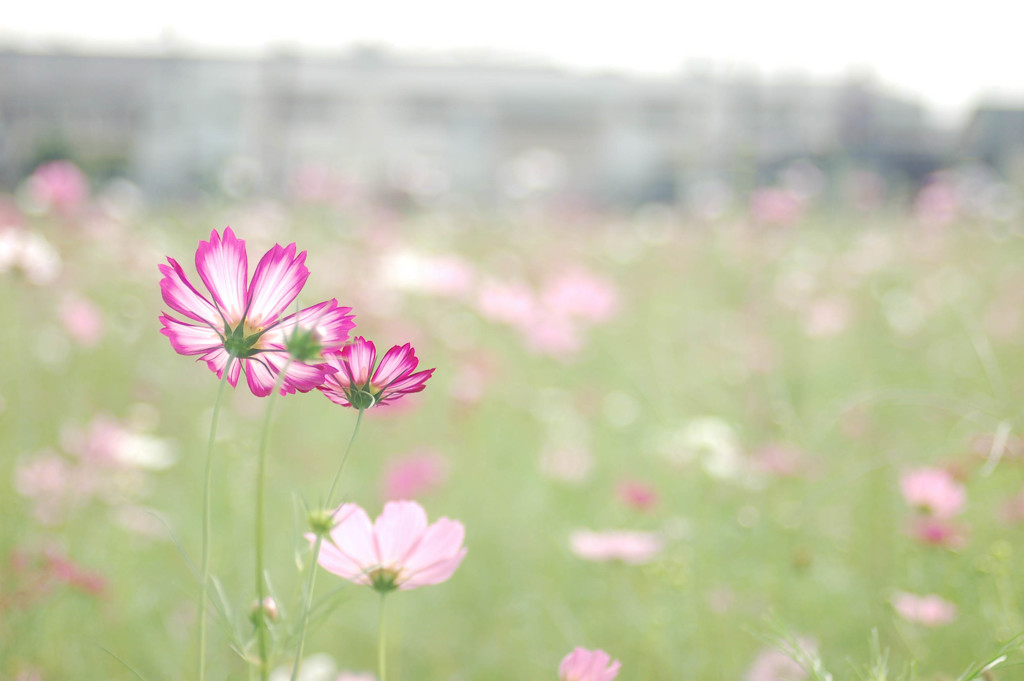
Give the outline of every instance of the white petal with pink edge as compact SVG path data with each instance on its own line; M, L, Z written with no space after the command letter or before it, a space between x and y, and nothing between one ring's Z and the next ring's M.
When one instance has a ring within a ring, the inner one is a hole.
M213 296L214 300L231 322L237 324L242 318L245 310L246 300L247 256L244 241L237 239L229 226L224 232L223 240L214 229L211 233L210 241L203 241L199 243L195 258L196 269L200 277Z
M159 270L164 276L160 283L162 297L166 304L174 310L196 321L207 323L223 329L224 322L220 314L211 302L196 290L190 283L180 265L173 258L168 258L168 265L158 265Z
M294 243L284 247L276 245L262 257L255 270L249 290L249 305L247 317L253 327L258 328L272 324L292 302L303 287L310 273L304 264L306 255L305 251L295 255L296 247Z

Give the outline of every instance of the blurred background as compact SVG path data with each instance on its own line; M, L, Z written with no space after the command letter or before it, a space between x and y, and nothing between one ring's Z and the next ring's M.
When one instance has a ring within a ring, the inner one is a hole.
M0 680L41 681L82 678L193 678L200 490L217 381L202 363L176 355L160 332L160 264L172 256L190 275L198 241L229 224L247 243L250 269L275 242L307 250L310 275L298 304L338 297L379 350L409 341L433 376L424 392L368 413L338 493L377 514L384 500L411 497L467 526L468 558L450 583L395 598L391 680L504 681L555 678L558 661L576 646L601 647L623 662L622 681L795 681L804 675L765 639L775 618L842 678L942 681L992 659L1024 626L1024 402L1024 91L1019 14L1002 0L980 0L946 13L925 2L721 2L674 8L649 0L613 5L520 1L509 7L449 0L325 5L296 0L262 14L249 5L182 0L165 4L100 2L16 4L0 12L0 319L0 532ZM314 393L281 399L270 430L267 565L282 617L274 627L274 666L288 667L298 638L305 522L353 429L354 415ZM226 394L215 450L212 570L222 585L210 629L210 679L250 679L253 483L266 404L243 387ZM376 600L325 575L316 582L321 619L304 648L340 669L365 672L376 667ZM1019 665L997 670L998 679L1021 678Z
M667 203L699 217L713 217L737 205L786 214L812 201L866 206L888 201L908 203L944 169L960 169L952 184L967 184L982 208L1000 214L1017 211L1024 174L1024 88L1017 35L1021 12L995 0L974 3L969 13L941 13L927 2L891 3L874 0L841 11L798 0L764 6L736 1L696 9L668 6L649 0L597 9L590 4L523 2L509 9L451 0L423 6L391 1L345 9L303 0L262 16L237 3L179 2L161 12L109 0L88 7L21 4L6 11L0 27L0 189L11 191L41 163L58 158L71 159L96 187L113 178L127 179L155 201L265 195L347 203L368 200L396 205L491 207L527 203L576 209L630 208L650 202Z

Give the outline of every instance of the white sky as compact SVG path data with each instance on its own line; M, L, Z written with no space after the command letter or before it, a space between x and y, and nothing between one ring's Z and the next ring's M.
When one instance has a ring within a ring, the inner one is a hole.
M405 51L478 51L534 57L568 67L666 74L694 60L717 70L740 68L769 74L796 73L812 76L872 75L884 85L903 89L946 114L961 112L984 97L1024 104L1024 3L1019 0L974 0L964 3L911 0L855 0L840 4L821 0L694 0L686 5L665 0L634 0L603 3L579 0L519 0L498 4L475 0L367 0L327 3L315 0L291 0L267 3L208 0L174 0L158 4L134 0L52 1L10 0L0 15L0 46L38 48L70 43L122 49L137 46L152 48L169 39L179 46L254 51L273 45L338 51L356 44L377 44Z

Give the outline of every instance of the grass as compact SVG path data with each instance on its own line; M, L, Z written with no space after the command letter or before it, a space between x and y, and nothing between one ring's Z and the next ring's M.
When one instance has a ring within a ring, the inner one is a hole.
M229 223L249 243L250 259L277 240L309 251L310 278L300 303L334 297L355 309L359 332L385 346L412 341L425 366L438 367L426 390L392 413L368 413L340 487L345 498L380 512L380 477L390 461L417 449L438 450L450 463L446 481L420 498L431 517L456 517L467 525L468 558L449 583L393 596L389 605L389 679L554 679L559 660L576 645L605 649L622 662L622 679L740 679L765 644L766 619L786 622L786 632L815 639L822 666L838 678L949 678L990 661L1021 631L1022 526L1003 520L1000 511L1021 487L1022 303L1024 246L1018 235L994 237L986 225L968 222L930 231L898 216L818 217L786 230L732 222L710 225L611 218L565 227L552 222L433 214L387 219L290 208L283 224L258 219L250 206L154 212L128 225L110 221L102 238L84 225L39 217L30 223L58 249L65 267L57 283L34 287L12 271L2 275L4 313L0 474L0 679L36 670L41 678L190 678L194 664L196 581L178 548L198 560L203 452L217 380L205 367L173 353L159 332L158 264L169 254L188 266L198 240ZM380 258L394 252L456 255L483 277L520 280L535 287L572 266L613 282L620 306L613 320L585 327L580 352L555 357L529 351L519 330L482 317L473 290L454 298L386 285ZM288 664L300 593L305 509L323 498L356 416L309 393L278 402L269 446L267 568L284 617L275 627L279 665ZM240 389L226 396L214 463L213 570L225 594L209 634L210 679L245 679L249 668L231 648L251 640L253 484L263 402ZM99 498L82 493L35 498L15 492L16 471L49 449L73 462L64 433L87 426L99 414L141 423L149 434L171 441L179 460L168 470L138 472L132 484ZM373 670L376 663L376 595L323 572L317 578L318 611L305 650L329 653L344 669ZM899 473L922 464L954 467L968 489L967 544L956 550L920 545L906 534L912 515L899 495ZM586 562L569 551L568 536L576 528L660 531L668 543L656 561L642 565ZM727 424L743 455L738 475L723 480L704 472L697 457L677 464L687 427L709 416ZM17 569L17 556L58 552L107 580L99 595L58 580L42 593L32 583L46 568ZM55 312L69 290L96 302L106 322L103 340L92 348L74 344ZM958 607L954 622L934 629L900 619L890 603L895 590L939 594ZM569 445L591 456L589 471L577 481L552 478L541 461ZM788 476L754 473L754 454L771 444L796 452L797 467ZM645 481L659 493L655 507L644 513L619 502L614 489L624 479ZM115 520L125 507L144 507L164 522L150 535L127 529ZM997 463L977 440L1003 431L1009 445ZM477 367L480 399L460 399L469 367ZM55 524L42 524L33 511L39 502L57 509ZM1018 674L1013 645L1001 679Z

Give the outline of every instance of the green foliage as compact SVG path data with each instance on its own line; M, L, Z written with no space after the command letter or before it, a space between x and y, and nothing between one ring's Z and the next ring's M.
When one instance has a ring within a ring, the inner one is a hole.
M770 612L816 644L816 653L803 653L794 634L780 640L814 679L926 680L1011 677L1024 619L1021 603L1023 527L1005 516L1024 479L1022 428L1024 244L1018 235L993 237L985 225L961 224L936 232L896 218L833 218L787 230L611 219L578 226L442 214L410 216L391 226L372 217L295 209L286 221L256 205L157 213L134 225L112 224L114 239L41 218L30 227L44 233L65 260L60 284L40 289L3 273L3 310L0 437L0 679L38 669L41 678L189 678L193 668L201 484L206 434L217 381L204 365L176 355L158 332L161 304L156 266L166 253L187 264L197 241L228 223L249 243L250 257L278 240L309 251L310 278L300 304L332 297L356 309L357 332L385 347L410 340L435 377L401 408L368 410L337 495L378 512L382 476L396 459L418 449L435 449L450 462L446 481L420 498L432 519L445 515L466 523L468 556L450 583L389 596L389 679L554 679L559 659L577 645L604 649L623 663L621 680L740 679L764 645L753 632ZM269 627L278 666L290 662L308 552L306 511L319 506L356 418L316 393L280 399L270 433L266 565L281 618ZM519 280L535 287L576 266L615 283L620 309L612 321L585 326L579 353L551 356L530 351L519 330L481 316L473 293L453 297L388 286L381 260L397 252L460 256L484 279ZM214 470L210 678L244 679L253 649L252 519L257 440L265 402L238 388L223 407ZM85 428L100 413L172 443L179 457L173 468L140 471L108 497L47 498L57 519L41 522L35 498L15 492L18 471L49 449L72 465L67 428ZM307 652L328 652L344 670L375 668L376 593L319 573ZM967 488L963 547L921 545L907 534L913 515L899 495L899 473L922 464L953 467ZM645 565L588 562L571 553L568 537L577 528L650 530L667 540L659 558ZM63 581L35 594L34 574L17 566L19 552L41 557L51 549L107 580L98 595ZM77 347L60 324L57 308L68 290L90 297L103 311L107 333L96 347ZM939 594L958 608L954 622L933 628L902 620L891 605L896 591ZM738 473L714 473L694 426L728 433L740 455ZM649 484L659 499L647 512L619 502L615 486L627 478ZM133 526L124 514L145 507Z

